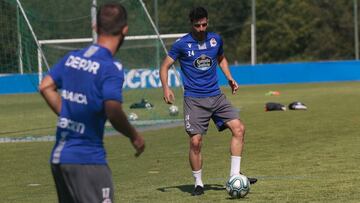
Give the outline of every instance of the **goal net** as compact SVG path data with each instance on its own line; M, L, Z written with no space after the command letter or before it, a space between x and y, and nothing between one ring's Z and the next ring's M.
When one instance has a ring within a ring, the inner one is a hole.
M50 67L69 51L79 49L92 43L92 31L91 14L92 2L88 0L71 1L67 0L60 1L51 0L46 2L36 1L2 0L0 4L0 21L2 28L0 35L2 42L0 46L0 84L3 77L10 75L17 78L25 78L25 83L19 84L20 88L37 88L39 82ZM166 48L169 49L172 43L183 34L160 34L161 40L148 15L147 10L143 8L142 1L132 0L122 0L121 3L126 7L128 14L129 33L122 47L115 57L121 60L126 70L126 79L124 87L124 109L127 114L136 114L137 118L134 124L152 126L167 123L179 122L182 112L182 90L179 79L174 69L170 71L169 77L177 98L176 104L179 108L179 115L169 114L169 106L163 102L161 85L159 77L159 68L162 60L166 55ZM7 118L5 122L7 127L1 129L0 135L46 135L53 132L55 119L54 115L49 115L50 111L38 94L20 95L0 95L1 98L12 99L16 100L21 107L10 110L0 110L0 115ZM144 108L135 105L146 102L151 104L151 108ZM106 0L97 0L96 4L101 5ZM23 126L15 125L20 122L30 124ZM36 108L31 107L36 104Z

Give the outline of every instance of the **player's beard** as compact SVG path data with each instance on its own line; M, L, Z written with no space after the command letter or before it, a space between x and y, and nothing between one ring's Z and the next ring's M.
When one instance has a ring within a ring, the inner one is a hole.
M196 32L195 30L194 34L198 41L204 41L206 36L206 31L202 31Z
M206 31L200 31L199 33L199 37L201 40L202 42L205 38L206 36Z

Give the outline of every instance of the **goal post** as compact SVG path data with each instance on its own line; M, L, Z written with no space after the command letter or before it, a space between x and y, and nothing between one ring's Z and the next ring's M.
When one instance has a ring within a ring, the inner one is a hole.
M73 38L71 39L58 39L40 40L38 41L39 45L38 54L37 53L38 59L38 64L39 84L41 81L41 79L44 71L42 63L44 58L43 57L42 51L41 47L44 45L62 45L78 43L84 43L84 44L93 42L94 38ZM151 40L162 39L160 40L169 39L173 39L173 40L181 37L185 35L187 33L177 33L173 34L169 34L149 35L129 36L125 36L125 41L146 40ZM164 42L161 42L165 45L163 45L165 52L167 51L166 47Z
M107 2L107 0L78 0L75 7L73 0L63 0L61 4L54 0L49 0L45 3L40 0L29 1L21 0L1 0L0 5L0 20L2 27L0 48L0 79L5 78L1 76L9 75L23 79L26 78L26 83L16 84L16 88L23 85L30 89L37 90L38 85L48 70L69 51L80 49L93 43L96 38L93 33L94 17L96 6ZM181 119L182 109L182 86L176 69L171 69L169 73L176 99L176 104L179 108L179 115L175 116L169 115L169 106L164 103L159 75L159 67L167 52L176 39L186 34L184 33L160 33L154 25L146 8L141 0L120 0L128 12L129 32L122 46L114 57L120 60L125 69L125 78L123 94L125 99L123 105L125 113L135 113L139 116L137 122L143 125L155 125ZM53 131L35 129L52 129L53 122L39 114L33 115L30 110L33 107L26 107L30 97L19 95L23 99L19 100L21 108L27 109L20 112L9 112L17 122L36 122L34 129L30 129L34 135L47 135ZM130 108L133 104L138 103L144 100L154 105L152 109ZM15 130L10 128L4 130L8 132L26 130L19 127ZM34 94L33 97L38 99L38 95ZM44 106L40 108L48 108Z
M156 43L160 38L164 41L164 45L170 47L176 39L185 35L187 33L177 33L173 34L147 35L126 36L123 46L119 49L119 53L115 57L120 59L125 68L125 74L124 89L123 93L126 100L123 105L124 109L127 114L134 113L138 115L138 119L132 122L137 125L156 126L162 126L171 123L182 123L181 117L182 111L182 85L178 75L178 70L174 69L169 70L169 82L171 83L177 99L176 105L180 108L180 115L174 116L169 114L169 106L164 103L162 99L162 91L159 76L159 67L156 67L157 62L155 50L156 50ZM89 44L93 44L93 38L73 38L71 39L59 39L39 40L40 46L47 57L57 56L57 60L66 52L73 50L82 48ZM40 51L38 51L38 68L39 82L47 70L43 65ZM132 105L141 103L143 99L155 106L151 109L145 108L131 108ZM160 61L166 54L162 50Z

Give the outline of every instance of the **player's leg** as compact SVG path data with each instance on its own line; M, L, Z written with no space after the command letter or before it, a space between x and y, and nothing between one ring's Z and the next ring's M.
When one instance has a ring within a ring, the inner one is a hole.
M204 194L204 185L202 179L202 158L201 153L202 135L200 134L197 134L193 135L189 135L190 140L189 145L189 162L192 170L192 174L194 178L195 184L194 189L192 193L193 196L201 195Z
M231 159L230 172L230 176L241 173L240 167L241 165L241 158L244 145L245 127L243 123L241 122L238 111L232 107L231 103L226 99L225 95L220 95L218 99L214 104L215 112L212 118L217 127L219 131L225 130L227 128L231 129L232 136L230 146ZM257 179L248 177L251 184L257 183Z
M245 127L242 122L238 119L229 120L226 124L229 128L231 130L232 136L230 144L231 162L230 176L236 175L240 174L241 158L244 146Z
M190 135L189 152L189 160L195 182L195 189L200 185L201 189L196 189L199 190L203 189L204 185L202 181L202 159L201 152L202 136L201 134L198 134L194 135ZM197 191L196 193L203 193L203 191ZM200 194L195 194L194 190L193 195L198 195Z
M114 189L112 180L111 175L111 171L107 165L89 165L67 164L62 164L61 168L64 173L65 182L72 191L72 198L77 202L82 202L93 203L102 202L109 203L114 201Z
M240 165L241 167L241 159L244 146L245 127L241 120L235 119L230 121L226 124L230 129L232 133L231 143L230 146L231 158L230 177L233 175L237 175L240 173L241 175ZM257 182L257 178L252 177L248 177L250 184L254 184Z
M203 108L203 106L207 106L207 98L198 98L184 97L184 121L185 129L189 136L189 161L192 171L193 176L195 180L195 188L192 195L200 195L204 193L203 191L204 185L202 179L202 159L201 152L202 136L206 133L211 115L211 112Z
M201 170L202 166L201 148L202 140L202 136L199 134L195 134L197 135L190 135L189 152L189 160L192 171L197 171Z
M237 119L233 119L235 120L228 121L226 124L229 128L232 134L232 137L230 147L230 151L232 156L241 156L243 151L244 143L245 127L243 123L239 120Z
M230 176L240 173L240 167L242 151L243 151L244 141L245 127L241 121L238 112L231 104L226 98L224 94L221 94L215 99L212 107L214 111L212 118L216 125L219 131L221 131L227 128L231 129L232 136L230 145L231 161L231 165Z

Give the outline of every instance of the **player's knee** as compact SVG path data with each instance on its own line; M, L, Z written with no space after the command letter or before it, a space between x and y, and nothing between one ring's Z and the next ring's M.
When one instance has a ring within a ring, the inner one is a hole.
M245 125L244 124L240 122L239 129L240 133L243 135L245 134Z
M196 153L200 153L201 149L201 139L191 139L190 143L190 147L192 151Z
M243 138L245 134L245 127L243 123L239 122L233 127L233 135L240 138Z
M201 145L199 144L194 144L196 145L191 145L191 151L196 154L199 154L201 151Z

